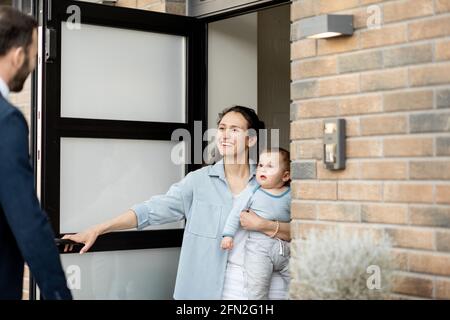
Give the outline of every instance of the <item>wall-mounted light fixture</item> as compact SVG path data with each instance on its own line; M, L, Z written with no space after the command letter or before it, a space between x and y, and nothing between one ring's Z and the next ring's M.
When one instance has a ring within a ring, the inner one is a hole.
M336 15L330 14L326 15L317 16L301 20L300 23L300 32L302 38L306 37L309 38L318 39L336 37L344 35L353 35L353 15Z

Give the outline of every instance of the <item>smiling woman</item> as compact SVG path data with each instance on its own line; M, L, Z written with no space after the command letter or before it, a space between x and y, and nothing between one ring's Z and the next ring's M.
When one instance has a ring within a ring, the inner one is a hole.
M257 144L257 136L249 133L251 128L256 132L264 126L253 109L240 106L234 106L221 113L218 124L219 132L216 138L216 145L223 159L214 164L189 173L185 178L171 186L165 195L154 196L147 201L135 205L128 211L116 218L90 228L78 234L65 236L65 238L84 244L81 254L88 251L94 243L99 235L113 231L134 228L142 229L149 225L157 225L187 219L183 240L174 295L175 299L215 299L230 298L230 289L236 298L249 299L245 287L235 287L236 275L242 274L242 250L236 250L234 255L220 249L222 231L227 217L231 210L235 195L239 194L247 187L253 188L256 184L255 176L256 166L249 161L249 148ZM241 221L242 228L272 235L276 232L278 237L289 241L289 223L278 224L260 217L253 213ZM282 285L275 288L278 293L269 297L281 299L286 296L287 287ZM240 236L236 236L235 241L237 247L245 243L246 231L241 230ZM241 158L242 163L235 162ZM67 246L66 251L72 249Z

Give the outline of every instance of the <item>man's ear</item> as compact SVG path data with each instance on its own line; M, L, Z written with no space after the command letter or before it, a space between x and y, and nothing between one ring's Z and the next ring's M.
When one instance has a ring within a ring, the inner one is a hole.
M253 136L249 136L249 148L253 147L256 144L257 140L257 136L255 135L251 135Z
M25 49L22 47L15 47L17 48L12 48L10 53L11 55L11 61L12 65L16 70L20 68L23 64L25 59L25 54L26 56Z

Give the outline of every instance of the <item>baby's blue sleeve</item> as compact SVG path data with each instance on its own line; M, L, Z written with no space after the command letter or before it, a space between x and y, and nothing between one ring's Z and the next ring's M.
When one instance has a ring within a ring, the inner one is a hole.
M255 191L255 187L248 187L244 192L245 192L234 205L227 219L222 235L223 237L227 236L228 237L234 237L240 226L240 213L246 209L250 207L251 199Z

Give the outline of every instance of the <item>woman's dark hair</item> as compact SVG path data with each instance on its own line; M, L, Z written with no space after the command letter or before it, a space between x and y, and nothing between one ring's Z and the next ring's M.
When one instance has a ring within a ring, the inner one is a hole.
M35 19L9 6L0 6L0 56L3 56L8 53L10 49L17 47L22 47L26 49L31 45L33 32L38 25Z
M259 140L259 134L261 129L265 129L265 125L263 121L260 120L257 114L254 109L242 106L236 105L225 109L220 113L217 122L218 126L225 115L231 112L236 112L242 115L246 119L247 123L247 128L249 131L249 135L256 135L258 141L250 150L249 154L250 158L256 158L255 161L258 162L259 156L258 150L261 142Z
M253 109L246 107L237 105L225 109L220 113L217 121L217 125L220 125L219 124L223 118L227 113L234 112L240 113L246 120L248 125L248 129L254 129L258 137L259 131L261 129L265 129L265 125L263 121L261 121L256 113Z

